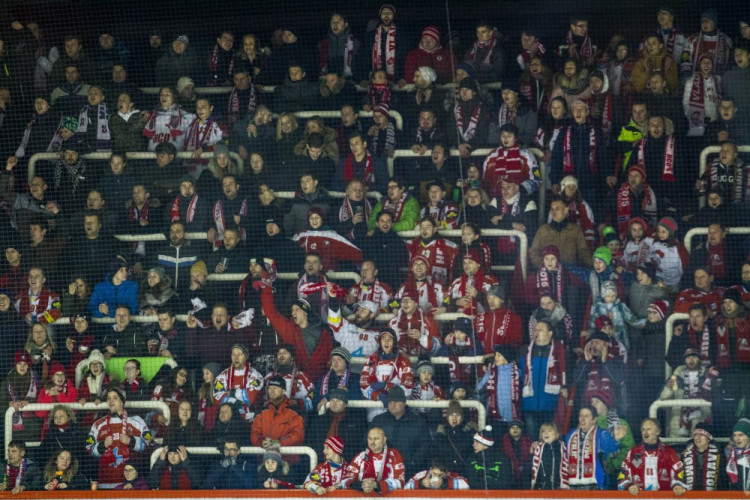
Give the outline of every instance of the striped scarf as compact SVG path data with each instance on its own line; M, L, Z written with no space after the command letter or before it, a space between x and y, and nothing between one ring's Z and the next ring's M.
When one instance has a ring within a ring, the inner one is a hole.
M380 26L376 30L375 38L373 46L372 59L372 71L385 70L389 81L395 80L396 35L396 29L395 25L391 25L388 29ZM385 55L383 53L383 41L385 41ZM383 55L385 58L385 65L383 65ZM385 35L385 40L382 39Z
M481 113L482 109L482 101L477 101L473 103L468 124L465 125L465 120L466 108L470 103L465 103L466 107L462 102L456 102L454 109L454 116L456 123L457 130L462 140L469 143L474 137Z
M696 473L703 475L703 490L708 491L712 491L716 489L717 483L717 476L720 466L720 453L718 447L714 444L710 442L705 454L702 471L696 471L695 469L698 464L696 457L699 452L693 443L689 443L682 454L684 468L685 480L688 490L693 490L695 483Z

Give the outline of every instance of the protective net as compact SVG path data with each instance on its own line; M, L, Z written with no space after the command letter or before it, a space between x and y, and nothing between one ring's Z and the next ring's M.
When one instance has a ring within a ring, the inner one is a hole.
M207 490L306 490L320 495L341 489L382 495L402 489L469 490L463 496L494 496L493 490L750 490L750 427L747 385L750 363L750 264L748 260L750 173L742 159L750 150L750 19L735 0L717 10L691 0L674 7L640 0L626 5L536 1L423 3L304 2L37 2L5 2L0 8L0 230L5 252L0 273L0 362L5 466L0 490L31 491L110 489Z

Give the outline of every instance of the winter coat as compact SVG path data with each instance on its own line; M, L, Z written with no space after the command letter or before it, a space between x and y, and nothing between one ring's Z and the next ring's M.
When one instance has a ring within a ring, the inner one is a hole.
M529 250L529 259L534 267L539 268L542 264L542 257L541 253L544 248L549 245L556 245L560 252L560 261L564 264L577 264L587 268L591 266L591 253L579 226L568 223L561 231L557 231L549 224L545 224L539 227Z
M305 426L304 421L300 415L292 409L296 404L284 396L283 400L277 405L269 402L268 407L255 417L251 430L251 442L253 446L260 446L265 438L269 438L279 441L280 446L295 446L303 444L305 433ZM299 457L291 457L292 459L296 458L295 463Z
M106 317L99 311L99 304L106 303L109 307L109 312L106 316L114 318L116 308L121 305L127 306L132 314L136 314L138 310L138 283L127 280L116 286L112 282L110 277L105 281L96 285L92 294L89 304L89 312L96 318Z

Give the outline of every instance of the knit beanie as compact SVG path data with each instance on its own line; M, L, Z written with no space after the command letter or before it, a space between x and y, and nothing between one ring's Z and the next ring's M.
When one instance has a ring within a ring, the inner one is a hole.
M648 276L653 280L656 276L656 269L655 265L651 262L644 262L638 265L638 269Z
M659 319L664 319L667 315L669 308L669 303L664 300L660 300L651 303L648 307L647 312L653 312L657 314L661 318Z
M325 440L324 445L326 445L333 451L340 456L343 452L344 448L344 442L342 438L334 435L329 437Z
M602 234L604 245L607 245L611 241L619 241L619 237L615 229L611 226L607 226L602 230Z
M449 416L453 414L459 414L463 419L464 415L463 409L461 406L459 402L455 400L451 400L446 411L446 416Z
M263 456L263 461L270 460L268 459L275 461L279 467L280 466L283 465L283 459L281 454L279 448L275 447L271 447L266 450Z
M420 66L418 69L422 78L428 85L434 83L437 79L437 75L434 69L428 66Z
M658 226L664 227L669 232L670 236L674 236L678 228L676 221L671 217L664 217L658 222Z
M195 86L194 82L190 77L184 76L179 78L176 85L176 89L178 93L181 93L188 85L192 85Z
M435 26L428 26L423 29L421 36L424 37L426 36L431 38L435 40L435 41L439 43L440 41L440 36L439 29Z
M422 372L427 372L434 375L434 368L430 360L426 359L418 362L416 369L416 373L418 377Z
M636 164L631 166L628 170L628 174L630 174L630 172L636 172L640 174L644 182L646 179L646 171L644 166L640 164Z
M617 295L617 286L613 281L607 280L602 283L600 289L601 287L600 294L603 299L606 295L613 294Z
M698 423L693 431L693 437L699 434L705 436L709 441L713 439L713 437L710 424L703 422Z
M542 258L543 258L548 255L552 255L556 257L559 262L560 258L560 253L559 248L555 245L546 245L542 251Z
M577 178L571 175L567 176L563 177L561 181L560 182L560 188L562 192L568 185L574 185L578 188L578 183Z
M351 360L351 355L349 351L345 348L341 346L333 348L331 352L331 357L337 356L343 359L348 365Z
M249 360L250 358L249 352L246 346L242 344L238 343L233 345L230 351L230 354L232 350L237 349L241 350L245 357Z
M733 432L743 432L746 436L750 437L750 419L746 418L742 418L736 423L733 428Z
M488 424L482 431L478 431L474 436L474 440L486 446L490 447L494 444L494 440L492 436L492 427Z
M338 387L333 389L328 392L328 400L337 399L341 401L345 404L348 404L349 400L349 394L347 390Z
M601 246L596 249L593 255L593 259L600 259L608 266L611 264L612 256L611 252L609 248L605 246Z
M613 395L611 391L602 389L598 389L590 392L590 399L597 398L609 408L613 408ZM593 415L596 416L596 413Z
M190 269L190 273L199 273L208 276L208 270L206 265L204 261L200 260L199 260L192 265Z
M203 366L203 370L207 370L209 371L216 377L222 372L222 368L220 364L216 362L210 362Z

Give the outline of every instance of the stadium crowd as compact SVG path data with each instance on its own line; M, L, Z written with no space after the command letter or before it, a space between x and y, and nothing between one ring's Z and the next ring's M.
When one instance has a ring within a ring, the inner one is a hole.
M6 262L0 272L0 327L4 341L0 409L14 408L1 490L126 489L306 489L319 496L340 488L384 494L397 489L616 489L629 491L750 490L750 265L747 239L730 229L747 225L750 174L737 147L750 144L750 16L720 19L712 8L682 22L699 30L682 33L671 5L658 6L655 29L634 41L613 33L604 48L593 43L586 15L571 16L566 37L550 45L531 24L513 41L486 20L476 23L476 39L462 52L439 27L402 22L394 5L383 4L363 37L351 29L344 13L334 13L321 41L306 40L292 27L277 29L268 48L256 35L217 30L213 49L199 54L187 34L151 30L145 47L132 48L110 31L97 32L98 46L88 47L79 33L54 46L37 22L14 18L0 36L0 214ZM311 471L303 455L289 453L288 446L310 446L321 458ZM131 400L167 403L171 419L158 409L125 408ZM709 229L687 252L681 238L693 227ZM676 401L660 418L647 418L653 401ZM701 173L698 156L706 146L721 146ZM528 272L521 265L519 232L528 238ZM327 274L333 271L359 274L355 285ZM674 312L688 316L667 333L667 319ZM479 428L480 414L466 401L480 401L488 424ZM218 456L189 453L197 445L216 448ZM230 92L197 94L199 87L230 87ZM53 403L51 410L23 410L30 403ZM365 409L348 407L355 399L379 403ZM55 160L29 161L37 153L56 153ZM245 445L263 448L260 456L242 454ZM514 230L499 237L488 229ZM718 27L738 31L734 40ZM314 112L340 113L334 120ZM419 404L445 401L447 408Z

